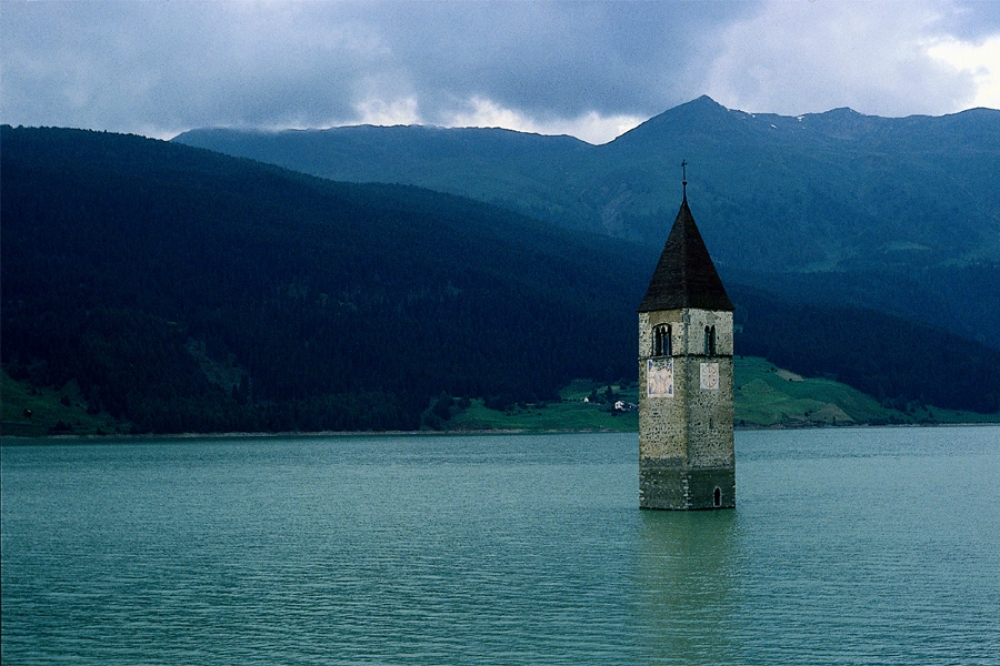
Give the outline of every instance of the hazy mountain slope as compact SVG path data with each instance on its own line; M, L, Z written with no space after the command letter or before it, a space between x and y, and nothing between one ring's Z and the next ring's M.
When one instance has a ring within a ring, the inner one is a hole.
M1000 347L1000 176L1000 110L977 109L943 117L878 118L843 109L796 118L729 110L704 97L662 113L608 144L596 147L564 137L544 137L499 130L450 130L416 127L361 127L302 132L257 133L228 130L196 130L177 137L175 141L278 164L304 172L345 180L411 183L495 203L571 228L626 238L659 249L679 201L680 160L689 161L689 195L698 224L724 277L769 288L792 299L874 308Z
M565 173L585 158L594 147L569 136L553 137L495 129L448 129L418 126L373 127L359 126L316 130L296 130L283 132L239 131L220 129L193 130L177 137L174 141L236 156L245 157L337 181L409 184L497 204L541 218L564 222L587 217L592 213L572 196L553 196L553 190L559 187L552 174Z
M859 268L901 259L898 253L927 252L916 261L938 265L1000 258L1000 112L980 109L950 116L891 119L866 116L844 109L794 118L751 114L725 109L705 97L657 116L603 148L615 157L608 162L633 169L641 163L667 177L682 158L692 162L690 196L702 206L707 235L717 238L719 259L747 270L774 271ZM635 195L634 209L654 209L670 201L663 193L646 187ZM628 178L612 172L604 175L627 186Z
M933 253L932 264L1000 259L1000 111L978 109L944 117L877 118L842 109L794 118L732 111L704 96L653 118L608 144L595 147L567 137L548 137L501 130L410 127L349 127L318 131L256 132L217 129L188 131L173 140L339 180L411 183L522 209L542 204L554 221L573 228L587 228L658 244L663 236L661 218L678 204L681 159L690 162L690 197L701 206L706 236L723 264L734 263L744 270L781 271L880 264L889 256L923 247Z

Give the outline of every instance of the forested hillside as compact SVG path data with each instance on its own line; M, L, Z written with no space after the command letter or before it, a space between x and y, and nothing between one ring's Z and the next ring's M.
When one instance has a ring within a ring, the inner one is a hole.
M660 247L663 220L676 212L681 160L689 161L689 193L702 232L719 267L743 282L779 292L788 298L870 308L946 329L1000 348L1000 144L1000 111L980 108L944 117L878 118L843 109L792 117L729 110L704 97L662 113L608 144L593 146L568 137L548 137L501 130L412 127L347 127L313 131L261 132L216 129L194 130L174 140L342 181L409 183L493 203L569 228L634 240L642 246Z
M150 430L416 428L421 413L440 392L491 397L498 402L552 398L565 380L574 376L617 377L633 373L632 312L640 286L625 247L603 246L599 263L592 255L599 246L539 228L528 220L481 204L411 188L335 184L194 149L136 137L65 130L3 129L3 359L13 375L49 385L75 378L93 402Z
M412 187L337 183L180 145L130 136L72 130L4 128L0 131L2 242L2 363L9 376L36 386L62 387L72 380L91 410L131 422L136 432L415 429L440 396L483 397L492 407L557 398L559 388L580 376L604 382L635 378L635 312L659 250L561 229L488 205ZM732 284L741 329L737 351L777 357L790 370L840 376L886 401L922 401L946 407L998 410L1000 353L961 337L857 309L790 308L777 298ZM662 220L664 238L672 215Z

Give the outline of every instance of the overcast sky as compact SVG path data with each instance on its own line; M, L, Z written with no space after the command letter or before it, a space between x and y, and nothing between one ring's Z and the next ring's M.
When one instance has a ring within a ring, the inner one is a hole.
M1000 108L1000 2L989 0L928 0L865 2L845 0L590 2L437 1L379 2L207 2L200 1L92 2L24 2L1 0L0 5L0 121L11 124L78 127L168 137L194 127L326 127L357 123L503 127L551 134L568 133L594 143L605 142L658 113L705 94L731 109L796 115L847 106L862 113L886 116L940 115L979 106Z

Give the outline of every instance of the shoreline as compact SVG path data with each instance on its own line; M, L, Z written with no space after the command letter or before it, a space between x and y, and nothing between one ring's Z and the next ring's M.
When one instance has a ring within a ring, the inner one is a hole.
M223 440L242 439L352 437L430 437L453 436L534 435L632 434L638 435L638 431L622 431L602 429L558 429L542 430L520 429L469 429L463 430L356 431L273 432L179 433L105 434L11 435L3 435L0 439L0 447L30 445L44 440L62 443L94 443L120 441L124 443L134 440L169 440L214 439ZM1000 427L1000 422L965 422L955 423L870 424L847 424L843 425L821 424L750 426L746 425L735 427L734 431L839 429L862 428L879 428L978 427Z

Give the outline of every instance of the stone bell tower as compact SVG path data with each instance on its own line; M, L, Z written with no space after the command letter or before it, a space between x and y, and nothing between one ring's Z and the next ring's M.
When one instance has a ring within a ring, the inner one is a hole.
M640 507L646 509L714 509L735 507L735 467L733 421L733 308L687 204L685 179L683 201L639 310L639 391Z

